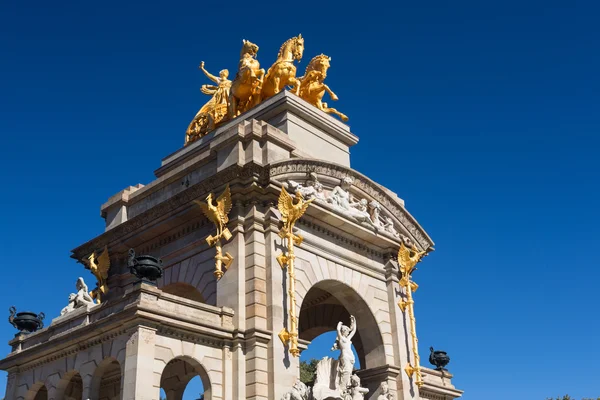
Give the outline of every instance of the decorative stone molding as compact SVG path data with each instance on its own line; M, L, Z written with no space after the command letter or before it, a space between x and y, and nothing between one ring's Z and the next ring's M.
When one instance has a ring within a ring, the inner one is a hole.
M266 167L251 163L244 166L234 165L194 185L180 193L93 239L73 250L72 258L80 259L111 242L138 230L173 212L180 207L187 205L193 200L201 197L228 182L237 179L245 180L250 179L256 180L265 185L269 178L286 181L285 175L299 172L307 174L311 172L340 180L348 176L353 178L353 187L357 188L377 202L400 222L401 228L424 249L429 249L433 247L434 243L408 212L403 208L399 199L393 197L373 181L361 174L351 169L335 164L319 160L303 159L290 159L273 163Z
M423 249L427 250L433 247L434 243L416 221L401 205L399 199L395 199L391 196L377 184L365 176L351 169L335 164L320 160L304 159L291 159L272 163L269 172L269 177L285 181L287 180L286 175L293 173L313 173L324 176L336 178L340 180L349 177L353 179L352 186L359 189L389 211L400 223L402 227Z

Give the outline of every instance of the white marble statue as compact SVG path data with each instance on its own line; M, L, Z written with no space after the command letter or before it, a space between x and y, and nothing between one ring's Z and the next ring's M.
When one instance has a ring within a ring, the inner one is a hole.
M79 277L76 284L77 293L71 293L69 296L69 301L68 305L61 310L61 315L64 315L75 310L75 309L83 307L91 306L95 304L93 300L89 294L87 285L85 283L82 277Z
M340 356L338 360L338 377L337 386L343 390L350 385L350 380L355 362L354 354L351 348L352 344L351 340L356 332L356 321L354 316L350 316L351 323L349 328L340 321L337 326L337 337L332 349L332 351L340 349Z
M323 185L318 181L318 177L316 173L311 172L308 174L308 178L305 185L299 183L292 180L288 180L289 186L291 191L295 192L299 191L306 200L314 198L318 200L325 200L325 194L323 190Z
M350 316L351 323L349 328L340 321L337 326L337 337L331 351L340 350L340 355L337 361L329 357L325 357L317 363L315 384L312 390L312 399L315 400L335 399L340 400L362 400L369 389L360 387L360 380L357 376L352 374L355 362L355 358L352 349L352 339L357 330L356 320L354 316Z
M372 200L369 204L370 213L370 217L372 222L374 226L379 227L383 227L383 222L382 224L380 213L381 215L381 207L380 203L374 200Z
M364 400L364 395L369 392L369 389L360 386L360 378L356 375L352 375L350 380L350 384L344 397L345 400Z
M331 193L327 200L331 205L341 213L355 220L360 223L365 223L369 225L374 226L371 216L368 211L368 202L365 198L358 201L353 201L352 196L349 191L354 181L352 177L346 176L348 177L343 178L340 186L336 186Z
M292 390L291 390L283 395L281 400L309 400L311 397L311 388L299 380L293 385Z
M388 216L387 216L385 217L384 218L384 227L383 225L384 231L385 231L395 237L400 237L400 235L395 228L394 225L392 218Z
M350 207L346 212L348 216L354 218L357 222L361 223L365 223L372 226L375 226L368 211L368 203L366 199L362 199L355 202L351 202Z
M388 383L385 381L383 381L380 386L381 393L380 394L377 399L378 400L394 400L394 396L390 393Z
M348 176L342 179L340 186L336 186L326 200L334 206L342 210L349 210L350 206L351 196L349 190L352 185L354 181L352 177Z

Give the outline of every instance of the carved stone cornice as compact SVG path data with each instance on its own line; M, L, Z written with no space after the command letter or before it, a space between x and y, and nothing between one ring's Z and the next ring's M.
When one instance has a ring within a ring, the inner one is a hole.
M186 190L151 208L148 210L102 234L80 246L72 250L72 258L79 260L90 254L94 251L107 245L112 241L119 239L147 225L154 223L158 219L175 211L180 207L187 205L193 200L205 196L215 188L222 186L225 182L229 182L235 179L253 179L261 180L268 179L267 170L262 166L250 163L244 166L234 165L190 187Z
M359 189L368 196L380 203L400 223L402 228L422 249L431 250L434 244L432 240L402 205L400 200L391 196L382 187L358 172L340 165L320 160L308 159L289 159L275 162L267 166L250 163L243 166L234 165L192 186L178 194L104 233L73 250L71 257L78 260L107 245L149 225L174 212L180 208L188 205L195 199L204 197L210 192L236 179L244 180L253 179L265 186L270 179L278 181L284 180L287 174L314 172L323 176L341 179L347 176L354 178L353 186Z
M399 199L395 199L380 186L370 179L356 171L340 165L320 160L310 159L290 159L271 163L269 171L269 177L273 179L279 178L280 181L288 175L292 173L306 173L313 172L319 175L341 179L348 176L352 177L354 180L353 186L357 188L378 202L385 208L399 221L403 228L422 249L429 250L433 248L434 244L432 240L411 215L401 204Z

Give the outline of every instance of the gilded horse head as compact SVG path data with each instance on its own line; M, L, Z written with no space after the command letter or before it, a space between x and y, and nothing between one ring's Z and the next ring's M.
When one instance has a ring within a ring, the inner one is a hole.
M307 67L304 76L300 78L300 86L298 94L301 98L323 111L327 113L336 115L342 119L342 121L347 121L348 117L334 108L330 107L326 103L322 101L324 94L328 93L333 101L339 100L337 96L324 82L331 62L331 57L321 54L312 58Z
M255 44L251 42L244 39L243 40L243 46L240 54L240 58L245 58L243 57L247 54L249 55L253 58L255 58L259 49L259 47Z
M300 34L296 37L291 38L284 42L280 48L278 55L277 61L291 61L295 60L299 61L302 59L304 48L304 39Z
M277 94L287 86L292 86L292 92L297 94L300 82L296 78L296 67L293 61L300 61L303 55L304 47L304 38L300 35L284 42L280 48L277 59L273 65L269 69L264 80L262 95L263 100Z
M326 77L327 71L330 67L331 57L324 55L323 53L312 58L307 66L304 77L307 77L313 71L320 72L323 76L322 75L323 80Z
M256 105L260 100L260 92L265 71L260 68L260 64L256 58L259 48L256 44L244 39L242 49L240 55L240 59L236 76L232 83L230 92L229 111L229 118L232 118Z

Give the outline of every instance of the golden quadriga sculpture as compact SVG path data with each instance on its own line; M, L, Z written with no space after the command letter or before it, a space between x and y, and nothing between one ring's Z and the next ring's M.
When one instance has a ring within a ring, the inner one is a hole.
M306 211L309 205L314 199L305 201L300 191L296 192L295 200L282 186L278 202L278 209L281 214L281 218L283 225L279 232L279 236L286 241L287 249L287 255L282 253L276 258L282 269L287 267L289 280L288 286L289 308L288 312L290 319L289 330L284 327L279 334L279 337L284 344L288 346L290 354L295 357L299 356L300 352L298 345L298 320L296 314L295 282L294 259L295 261L294 249L294 245L300 245L303 240L302 236L293 234L293 229L296 222Z
M416 323L414 313L414 301L411 293L417 290L418 286L412 279L412 273L414 272L416 264L418 263L426 252L420 252L414 244L410 250L402 241L398 254L398 262L401 275L400 286L405 289L406 301L400 300L398 304L404 313L407 309L409 314L411 334L414 359L414 366L409 362L405 368L405 371L409 377L415 376L415 383L419 388L423 385L418 348L418 341L416 333Z
M348 120L347 116L332 108L322 101L324 94L328 93L333 101L338 99L334 92L323 82L327 75L327 71L330 66L331 58L322 54L313 58L307 67L303 77L296 78L297 67L293 62L302 60L304 49L304 38L300 35L284 42L280 49L276 60L266 73L260 66L257 56L259 47L250 41L244 40L238 65L238 70L233 81L228 80L229 74L227 69L221 70L218 77L211 74L204 68L204 61L199 67L209 79L217 85L205 85L201 86L201 92L211 96L210 100L200 109L186 130L185 146L207 134L221 124L230 120L245 112L288 87L290 91L324 112L336 115L344 121Z
M97 280L97 286L89 293L93 300L94 298L99 304L102 302L102 298L107 294L109 289L107 283L108 274L110 267L110 257L106 245L101 254L94 252L85 259L81 260L85 267L90 270Z
M216 250L215 261L215 269L214 274L218 281L224 275L223 267L227 270L234 259L227 251L224 255L222 251L221 239L228 241L232 236L230 230L225 226L228 222L228 215L232 207L231 195L229 185L225 190L216 200L216 204L213 203L213 194L211 193L207 196L206 203L194 200L200 207L207 218L215 224L217 231L215 235L210 235L205 239L210 247L215 246Z

